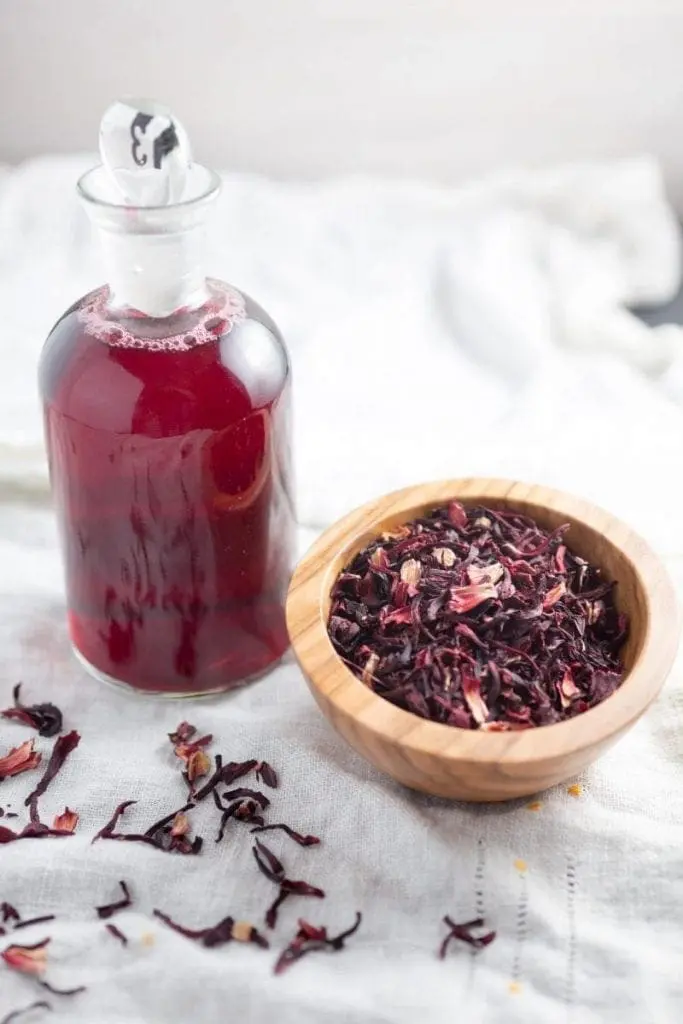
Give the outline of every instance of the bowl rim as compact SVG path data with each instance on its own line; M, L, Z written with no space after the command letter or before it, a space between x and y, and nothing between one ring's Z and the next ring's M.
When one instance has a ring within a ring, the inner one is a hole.
M286 601L287 625L293 651L311 689L341 715L356 720L366 733L374 734L383 743L389 739L407 754L440 756L454 765L498 762L501 766L545 760L578 752L625 730L639 717L661 690L675 657L680 636L676 595L667 571L647 542L624 522L602 508L564 491L519 481L481 477L433 481L396 490L357 507L326 529L300 560L292 577ZM620 687L604 701L580 715L566 721L519 731L483 733L427 720L395 706L362 683L341 660L329 639L323 605L350 547L364 543L387 527L408 520L422 506L445 504L450 498L469 504L502 501L527 505L526 513L533 517L533 509L551 509L598 532L630 562L644 596L644 634L635 660Z

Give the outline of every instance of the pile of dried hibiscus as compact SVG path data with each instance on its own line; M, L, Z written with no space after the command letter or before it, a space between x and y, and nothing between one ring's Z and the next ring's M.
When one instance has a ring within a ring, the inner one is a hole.
M334 583L328 627L331 642L342 659L367 686L395 705L430 720L463 728L500 731L552 724L574 716L603 701L618 687L625 673L619 653L627 637L628 621L615 607L613 582L604 579L600 571L572 552L563 541L568 524L547 533L531 519L514 511L481 507L466 508L454 501L372 541L355 556Z

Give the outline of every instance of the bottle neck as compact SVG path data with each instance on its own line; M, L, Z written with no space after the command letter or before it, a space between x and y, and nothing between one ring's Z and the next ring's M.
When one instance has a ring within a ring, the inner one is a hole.
M127 233L102 227L100 233L107 280L110 290L110 306L132 308L152 318L168 317L180 308L198 308L208 299L203 261L205 247L203 224L198 224L180 231L165 233Z

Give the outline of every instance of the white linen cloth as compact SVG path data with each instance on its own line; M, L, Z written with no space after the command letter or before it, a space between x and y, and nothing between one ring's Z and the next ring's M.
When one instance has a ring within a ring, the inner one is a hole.
M0 963L0 1015L46 995L54 1007L51 1021L285 1024L591 1022L647 1024L679 1020L683 1006L683 806L681 665L677 666L660 700L636 728L581 779L579 796L561 786L530 801L480 807L446 802L411 793L378 774L345 746L320 716L292 659L259 683L219 700L182 704L138 700L97 685L74 663L67 646L57 537L48 502L35 371L42 340L65 306L102 279L96 243L73 195L74 180L90 160L50 157L0 176L0 566L1 707L9 704L13 683L23 679L26 699L56 701L83 740L41 803L46 821L68 804L82 815L75 837L0 846L0 894L27 917L55 912L58 921L17 932L16 942L53 937L47 978L60 986L86 984L89 991L71 999L50 996ZM681 592L682 341L677 329L648 330L626 311L627 304L664 302L675 292L680 274L678 230L653 161L645 159L502 177L458 190L360 180L314 185L276 184L253 177L229 177L212 226L207 269L255 296L278 320L290 344L295 373L296 443L302 546L338 515L373 495L417 480L471 474L518 477L575 490L632 522L663 554ZM120 800L137 799L121 827L141 829L183 803L184 789L166 734L184 717L211 733L226 759L265 758L281 773L270 817L322 836L322 846L303 850L276 832L267 839L292 876L323 886L326 900L293 899L283 907L270 954L237 943L210 951L168 930L150 914L156 906L192 928L213 924L227 914L259 923L275 891L254 865L247 830L235 824L219 847L213 843L216 810L204 804L194 819L206 847L196 859L172 856L131 843L90 842ZM299 915L337 931L350 925L357 909L365 914L361 928L341 954L314 954L280 978L272 975L273 957L293 934ZM462 921L482 913L499 938L476 957L464 946L437 961L444 912ZM125 949L106 933L93 908L116 899L119 878L131 883L135 906L113 920L131 940ZM36 778L35 772L0 784L0 806L18 810ZM33 733L0 719L0 755ZM36 740L46 756L54 741Z

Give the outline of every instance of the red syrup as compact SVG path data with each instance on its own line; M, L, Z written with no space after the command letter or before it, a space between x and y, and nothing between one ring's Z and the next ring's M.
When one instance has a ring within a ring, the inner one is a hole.
M95 675L143 691L181 695L226 690L257 675L282 656L288 644L283 611L293 546L289 426L289 369L285 349L275 325L256 304L218 282L209 282L210 301L197 311L180 311L164 319L143 318L133 312L107 310L107 288L80 299L56 324L42 352L40 373L51 480L65 562L69 628L74 649Z

